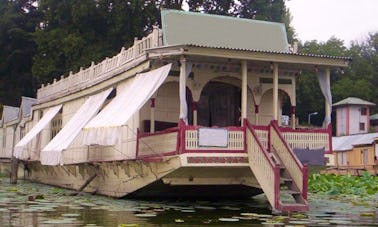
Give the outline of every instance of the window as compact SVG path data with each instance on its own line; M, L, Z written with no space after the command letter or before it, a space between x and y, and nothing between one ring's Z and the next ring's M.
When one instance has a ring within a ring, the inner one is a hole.
M368 163L368 153L369 155L368 149L364 149L362 150L361 151L361 152L363 156L362 159L363 157L362 164L367 165Z
M360 122L359 125L360 131L365 131L365 123Z
M359 109L361 110L360 111L362 116L366 116L367 114L367 108L363 107Z
M347 165L347 152L338 152L337 157L337 162L339 166L343 165Z
M62 128L62 108L59 113L55 116L51 122L51 139L55 137L59 132Z

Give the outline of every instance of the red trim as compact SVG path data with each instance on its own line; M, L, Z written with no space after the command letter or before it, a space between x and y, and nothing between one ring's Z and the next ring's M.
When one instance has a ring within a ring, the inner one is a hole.
M280 178L280 170L277 164L274 168L274 174L275 178L274 187L274 205L276 210L280 210Z
M336 114L335 120L336 126L336 136L340 135L339 134L339 130L338 127L339 129L338 122L338 116L337 118L338 114L338 109L335 110Z
M255 114L258 114L259 112L259 105L255 105Z
M152 98L150 99L151 101L150 107L153 108L155 107L155 98Z
M296 106L291 106L290 110L291 114L296 114Z
M189 163L196 164L200 164L219 163L227 164L238 163L248 163L248 157L235 157L231 156L225 157L212 157L194 156L190 156L192 157L187 157L187 162Z
M263 130L269 132L269 126L263 125L253 125L251 124L252 127L256 130Z
M302 164L294 154L292 150L287 143L285 139L284 139L282 134L278 126L278 124L276 120L272 120L271 123L272 128L276 131L280 139L284 144L284 145L291 156L295 161L297 165L300 169L303 169L303 165Z
M178 150L178 154L184 153L183 152L185 148L185 139L186 141L185 128L187 127L184 121L182 120L184 119L180 119L179 124L180 131L178 140L179 142Z
M219 149L220 150L215 149L209 150L200 150L202 149L194 150L188 150L184 149L181 153L246 153L246 151L244 150L221 150Z
M350 118L349 120L350 114L350 110L348 105L346 108L346 135L349 135L350 133L349 131L350 127L349 122L350 124Z
M192 101L192 107L193 111L197 111L198 109L198 102L194 101L193 103Z
M171 133L174 132L178 132L179 130L179 128L177 127L172 127L174 128L169 128L165 130L156 132L154 133L150 133L148 132L144 133L140 133L139 138L142 138L152 136L158 135Z
M366 132L369 132L370 126L370 110L368 106L364 107L367 109L367 113L366 117L367 125Z

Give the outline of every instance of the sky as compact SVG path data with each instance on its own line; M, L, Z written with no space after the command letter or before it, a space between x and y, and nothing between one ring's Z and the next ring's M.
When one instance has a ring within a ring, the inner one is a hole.
M350 46L350 41L356 41L360 42L366 40L369 33L378 32L378 0L286 0L285 2L290 11L292 16L292 20L291 24L295 29L298 38L302 41L318 40L324 42L333 36L344 41L345 46Z

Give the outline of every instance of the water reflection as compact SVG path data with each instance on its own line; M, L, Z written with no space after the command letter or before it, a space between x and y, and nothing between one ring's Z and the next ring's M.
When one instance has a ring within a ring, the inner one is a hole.
M348 225L353 226L359 225L372 226L378 226L378 214L377 210L378 198L377 194L368 198L350 197L341 197L321 195L309 195L310 212L304 214L296 213L285 216L271 215L267 201L263 195L244 201L197 201L193 202L183 201L139 201L115 199L106 197L83 194L79 196L70 196L71 191L43 185L20 181L17 185L8 185L8 179L1 178L0 191L0 220L1 226L135 226L202 226L206 225L213 226L259 226L263 224L267 226L295 225L306 226Z

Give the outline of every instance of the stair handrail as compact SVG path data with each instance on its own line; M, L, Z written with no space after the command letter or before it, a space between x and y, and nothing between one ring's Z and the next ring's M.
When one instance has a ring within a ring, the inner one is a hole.
M280 180L279 165L272 160L269 155L266 149L261 144L252 124L247 120L249 119L244 119L244 124L246 127L246 137L245 135L246 143L246 148L251 168L257 180L261 186L269 201L273 208L273 209L278 210L280 205L279 200ZM249 137L247 132L250 132L255 143L256 143L259 150L263 155L265 162L269 165L272 170L273 174L273 184L268 185L267 181L266 172L264 172L264 175L258 171L260 168L253 169L253 167L257 167L253 161L255 157L251 157L250 152L250 148L248 141Z
M308 173L306 164L302 164L296 156L291 148L287 143L282 134L279 128L278 124L276 120L272 120L270 124L270 131L269 135L270 139L270 148L277 146L276 141L272 139L273 133L276 133L277 137L278 137L281 144L280 148L285 148L282 150L276 150L277 154L282 161L283 165L284 165L291 176L295 184L301 192L304 199L307 199L307 191ZM283 156L282 152L286 152L291 159L287 159ZM296 173L292 167L297 168L297 172Z

